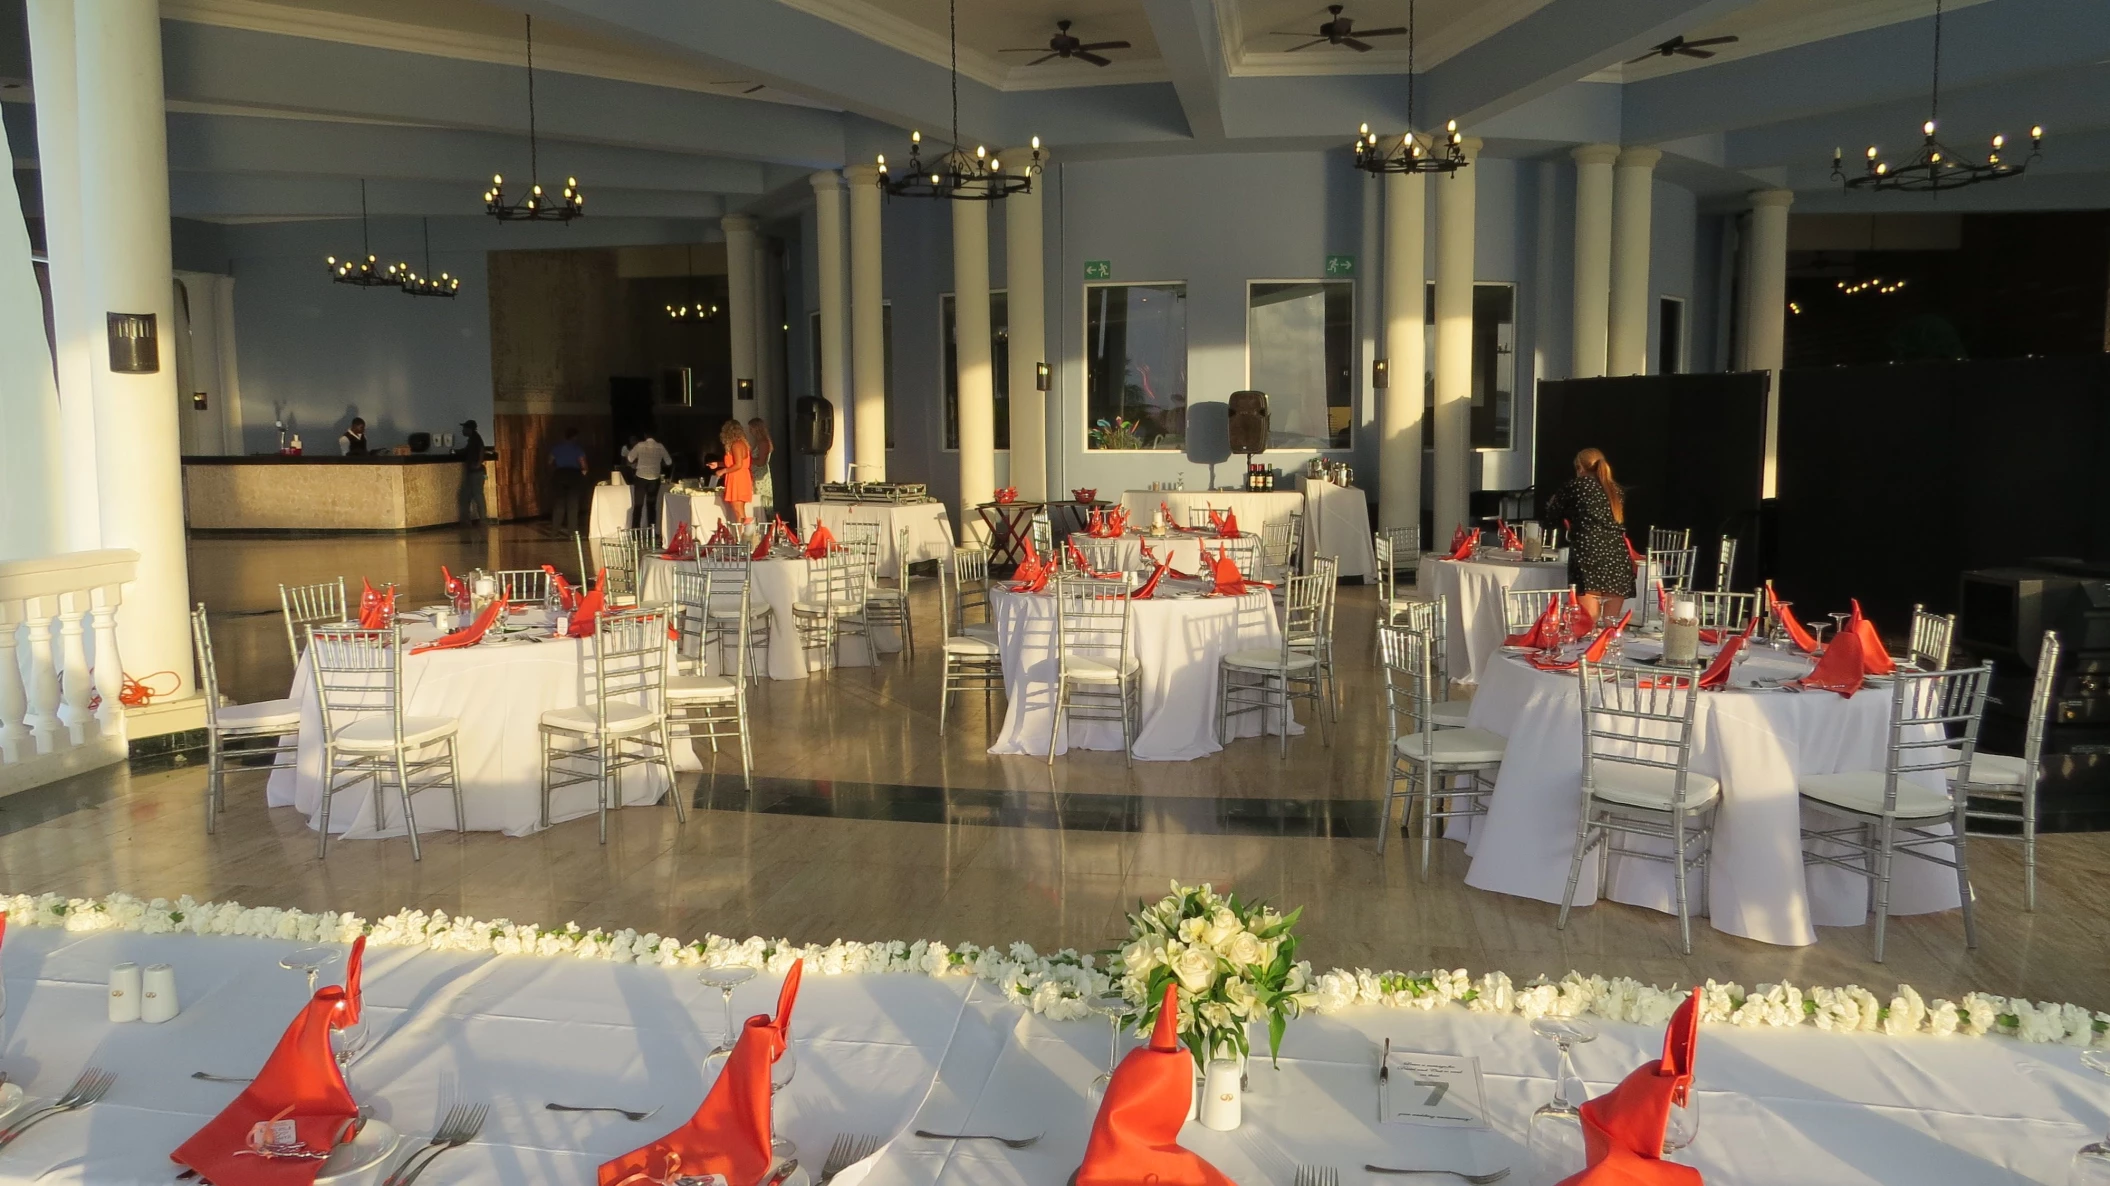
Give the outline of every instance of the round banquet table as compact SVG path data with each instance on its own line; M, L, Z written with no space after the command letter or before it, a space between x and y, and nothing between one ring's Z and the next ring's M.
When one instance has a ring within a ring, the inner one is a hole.
M540 829L541 757L540 715L582 703L582 661L591 639L551 639L547 615L538 608L510 619L530 629L504 639L490 638L472 647L405 655L402 666L406 716L447 717L460 721L456 742L468 830L524 835ZM291 694L302 711L296 764L273 769L267 788L269 806L293 806L309 816L310 828L319 827L323 780L322 719L307 656L297 667ZM388 827L376 829L371 782L337 791L330 820L332 834L354 839L405 835L400 799L391 788L382 794ZM413 797L420 832L453 830L455 818L451 791L431 788ZM656 768L631 768L620 775L621 804L653 804L667 791L665 775ZM595 787L586 785L558 789L552 796L552 823L595 813ZM444 631L421 621L403 620L403 637L411 647L429 642ZM701 770L692 745L674 745L676 770Z
M850 503L798 503L796 508L797 530L802 538L810 535L815 524L824 521L838 528L844 521L871 523L879 526L879 575L889 579L899 576L897 553L900 533L905 529L909 534L908 563L949 560L954 544L950 518L943 502L934 501L900 504Z
M777 680L805 679L809 673L809 657L800 645L793 617L793 604L807 596L811 562L802 557L773 557L751 563L751 606L766 604L772 610L771 642L766 656L750 655L750 670ZM665 605L674 602L673 568L680 562L650 555L644 559L640 598L644 605ZM874 667L876 661L865 639L853 636L838 640L837 666ZM903 649L899 629L892 626L873 626L873 637L880 653L894 653ZM810 658L810 670L820 669L820 658L817 653Z
M1171 559L1173 568L1182 573L1199 574L1201 551L1205 544L1212 544L1220 538L1214 534L1195 534L1173 531L1162 537L1150 537L1134 534L1092 541L1096 543L1110 543L1114 545L1113 567L1119 571L1149 573L1156 565L1143 557L1143 546L1147 543L1158 560ZM1251 532L1240 532L1242 538L1258 543L1258 534ZM1081 548L1089 537L1080 534L1077 538ZM1212 545L1209 550L1212 556L1218 551ZM1245 574L1258 577L1257 573Z
M1452 560L1424 554L1417 567L1416 594L1426 601L1441 595L1447 597L1449 675L1452 681L1478 683L1489 659L1507 635L1504 613L1504 592L1509 589L1560 589L1568 586L1566 561L1548 563L1501 559Z
M1141 712L1132 748L1135 759L1184 762L1222 750L1214 730L1220 661L1225 654L1245 649L1280 648L1281 637L1272 597L1264 591L1235 598L1198 595L1198 585L1165 581L1154 598L1132 602L1131 642L1141 669ZM1055 645L1055 600L1052 593L1022 594L998 587L991 598L1008 704L1002 730L988 753L1047 756L1053 729L1057 664ZM1058 755L1070 748L1119 751L1123 740L1118 720L1079 720L1065 723L1064 736L1053 739ZM1235 736L1260 736L1263 714L1246 714L1231 721ZM1292 721L1292 736L1303 730Z
M1815 926L1858 926L1867 920L1867 880L1829 866L1803 866L1800 826L1830 819L1798 798L1798 777L1884 767L1892 698L1888 686L1869 686L1849 699L1824 691L1747 690L1752 679L1798 677L1810 668L1806 658L1760 646L1737 668L1732 681L1747 686L1701 694L1694 725L1692 769L1720 779L1723 789L1711 850L1708 903L1714 929L1762 942L1795 946L1815 943ZM1471 705L1469 724L1510 738L1486 817L1456 821L1450 835L1466 834L1472 864L1465 882L1473 887L1558 903L1564 892L1580 815L1581 743L1580 690L1575 673L1541 671L1510 652L1492 656ZM1902 916L1956 909L1960 900L1953 871L1917 859L1898 859L1894 867L1889 912ZM1614 859L1609 895L1613 900L1667 912L1675 909L1671 866L1665 861ZM1597 859L1585 860L1574 903L1579 907L1597 900ZM1626 645L1629 661L1657 653L1658 647L1638 639ZM1697 911L1701 900L1695 885L1690 902Z

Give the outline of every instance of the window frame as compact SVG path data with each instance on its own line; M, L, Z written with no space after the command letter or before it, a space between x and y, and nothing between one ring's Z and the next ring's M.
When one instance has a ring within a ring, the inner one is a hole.
M1361 377L1357 357L1360 345L1356 282L1355 277L1284 278L1250 277L1246 280L1245 325L1245 389L1252 389L1252 364L1253 350L1251 321L1253 286L1263 284L1290 284L1347 285L1349 293L1349 340L1348 443L1344 445L1302 446L1272 446L1272 401L1270 407L1270 446L1262 453L1338 453L1353 452L1356 441L1358 397L1361 393Z
M1092 413L1090 401L1089 324L1092 290L1106 288L1147 287L1163 288L1180 287L1183 299L1189 299L1190 282L1186 279L1140 280L1085 281L1080 290L1080 348L1078 369L1080 392L1077 446L1085 457L1111 457L1157 455L1186 456L1186 445L1125 450L1092 448L1089 439L1092 423ZM1191 359L1191 338L1183 332L1183 353ZM1189 410L1194 405L1190 397Z
M1433 279L1426 282L1424 311L1424 425L1433 425L1433 418L1430 412L1435 372L1436 350L1435 283ZM1521 282L1513 280L1477 280L1473 282L1475 293L1482 286L1499 286L1511 289L1512 365L1512 383L1516 381L1515 369L1520 355L1517 336L1520 317ZM1518 420L1519 392L1512 389L1510 444L1506 446L1471 446L1469 451L1477 453L1514 452L1524 447L1519 442ZM1431 428L1422 433L1423 452L1432 452L1434 448L1434 434Z
M945 312L948 302L956 303L956 292L948 290L938 292L937 305L938 357L941 361L940 385L939 389L941 417L939 425L940 453L958 455L958 444L946 445L945 440L948 427L952 428L952 434L957 441L957 422L955 413L949 424L945 418L947 386L948 382L952 384L955 392L954 401L957 405L957 373L948 373L943 364L949 345ZM992 301L1001 295L1006 301L1005 339L1007 344L1006 359L1008 363L1008 287L993 287L988 291ZM1011 453L1010 445L1000 445L993 450L998 454ZM994 365L994 344L992 340L992 389L998 369ZM1007 389L1005 402L1008 411L1010 394ZM1008 385L1008 366L1005 370L1005 380ZM992 336L996 332L992 321Z
M1658 343L1656 362L1660 373L1681 374L1690 373L1690 303L1687 297L1658 293L1657 325ZM1663 309L1666 304L1676 304L1679 309L1676 340L1672 344L1676 370L1663 373L1660 369L1663 353Z

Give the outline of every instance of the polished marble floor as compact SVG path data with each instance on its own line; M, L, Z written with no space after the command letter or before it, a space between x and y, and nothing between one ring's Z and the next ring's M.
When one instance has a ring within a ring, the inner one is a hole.
M1707 978L1888 987L1901 981L1949 997L1970 989L2110 1006L2110 835L2051 836L2043 842L2039 910L2021 910L2018 854L2011 844L1974 845L1982 947L1967 952L1956 913L1893 920L1887 965L1870 963L1865 929L1825 929L1814 948L1779 949L1696 928L1693 955L1678 952L1674 919L1637 908L1599 904L1556 931L1554 906L1464 888L1464 854L1448 843L1423 883L1397 844L1381 859L1374 849L1384 750L1378 680L1368 661L1372 589L1342 589L1338 650L1346 657L1343 725L1330 748L1308 733L1279 758L1273 741L1245 740L1201 762L1124 764L1119 753L1075 753L1056 763L986 754L995 726L973 696L957 704L947 738L936 736L936 660L931 650L807 682L763 683L754 700L757 780L748 791L732 753L685 788L701 808L682 826L666 806L619 811L603 848L590 816L530 837L427 835L422 863L399 841L343 842L319 862L303 817L262 806L262 774L235 773L219 833L202 830L203 773L194 767L106 771L0 800L0 888L15 892L178 894L375 915L408 906L524 921L638 928L683 936L761 933L804 941L925 937L1105 948L1124 932L1123 913L1177 877L1304 908L1304 953L1322 966L1499 969L1520 977L1575 968L1671 984ZM439 593L439 567L572 565L573 543L529 524L380 537L196 539L192 549L193 595L210 606L225 690L241 700L283 696L293 670L278 612L276 584L343 576L401 583L413 602ZM938 629L931 581L917 597L918 638L928 644Z

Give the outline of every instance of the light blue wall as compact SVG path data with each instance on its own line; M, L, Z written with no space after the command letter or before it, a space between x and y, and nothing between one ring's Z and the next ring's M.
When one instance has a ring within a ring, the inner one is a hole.
M1693 192L1659 179L1652 186L1648 373L1657 373L1661 338L1660 297L1683 297L1685 306L1688 372L1700 370L1701 340L1711 337L1711 331L1701 329L1695 321L1703 309L1698 299L1696 262L1698 227L1697 200Z

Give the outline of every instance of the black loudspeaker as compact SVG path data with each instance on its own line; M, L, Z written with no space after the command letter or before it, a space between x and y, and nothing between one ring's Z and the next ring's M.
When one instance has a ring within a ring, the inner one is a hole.
M831 402L822 397L804 396L797 400L794 424L794 445L799 453L810 455L825 455L834 443L834 410Z
M1231 394L1228 401L1229 415L1228 431L1230 452L1237 454L1253 454L1266 451L1269 443L1270 429L1267 395L1258 391L1239 391Z

